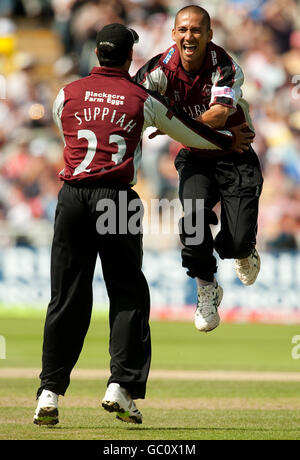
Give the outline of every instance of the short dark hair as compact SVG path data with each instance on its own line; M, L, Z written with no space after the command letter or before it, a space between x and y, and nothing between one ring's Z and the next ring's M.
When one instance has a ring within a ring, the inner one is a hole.
M113 23L105 26L97 33L96 42L99 63L104 66L113 67L122 66L128 58L129 54L133 47L134 43L137 43L139 38L137 33L132 29L120 23Z
M177 18L179 14L186 10L190 9L195 10L193 11L202 15L204 19L204 23L206 24L208 30L211 29L211 21L209 13L203 8L199 6L195 5L189 5L182 8L176 13L175 20L175 25L176 27Z
M124 65L129 55L129 52L121 57L120 56L114 59L106 57L110 50L108 49L102 48L99 51L99 47L97 47L99 64L102 66L111 67L119 67Z

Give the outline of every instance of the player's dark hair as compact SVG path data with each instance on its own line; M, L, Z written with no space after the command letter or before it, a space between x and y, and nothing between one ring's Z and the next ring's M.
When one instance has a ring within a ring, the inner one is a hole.
M199 6L195 5L189 5L182 8L176 13L175 20L175 27L176 25L178 15L184 11L189 9L194 10L194 12L198 13L202 15L204 19L204 22L207 28L207 30L211 29L211 21L209 13L203 8Z
M97 48L98 54L98 59L100 66L113 67L120 67L124 65L129 56L129 54L124 56L120 56L114 59L108 58L105 52L106 51L102 45L101 49L100 50L98 46Z

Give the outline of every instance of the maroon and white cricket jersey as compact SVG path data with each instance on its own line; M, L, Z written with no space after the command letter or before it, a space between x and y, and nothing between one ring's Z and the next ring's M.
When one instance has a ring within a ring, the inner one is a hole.
M191 118L195 119L215 104L223 105L230 108L230 114L225 125L224 129L229 129L246 121L253 132L254 130L250 116L248 104L242 97L241 87L245 78L240 67L224 49L211 42L207 45L207 50L203 64L199 72L192 74L187 73L181 65L180 54L175 44L164 52L152 58L141 68L133 78L136 82L141 84L146 88L166 96L185 111ZM219 152L201 150L197 152L191 149L201 157L210 157L215 153L219 155Z
M183 116L175 115L165 102L132 81L128 73L119 69L104 67L94 67L90 75L69 84L60 90L53 106L53 116L61 132L64 143L64 169L60 174L60 179L71 182L76 182L81 180L102 181L116 181L133 185L136 183L137 172L141 159L141 150L142 136L145 129L150 126L156 127L179 142L200 149L212 149L221 152L225 148L230 149L232 142L232 134L227 131L217 131Z

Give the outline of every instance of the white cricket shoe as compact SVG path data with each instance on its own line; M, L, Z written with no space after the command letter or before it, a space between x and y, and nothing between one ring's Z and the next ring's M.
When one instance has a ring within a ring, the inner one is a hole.
M142 424L142 414L137 408L134 402L129 394L126 389L122 388L118 383L111 383L108 387L105 395L102 401L102 407L109 412L117 412L117 419L121 420L128 423Z
M196 311L194 317L194 323L197 330L204 332L208 332L214 329L219 325L220 319L218 312L218 307L222 300L223 295L223 291L222 287L218 285L215 280L215 284L198 287L198 299Z
M58 415L58 395L52 391L44 389L38 399L38 404L34 416L33 420L34 424L41 425L54 425L59 422Z
M241 259L235 259L235 268L237 275L243 284L248 286L254 283L259 273L260 269L260 258L258 253L255 247L252 252L248 257Z

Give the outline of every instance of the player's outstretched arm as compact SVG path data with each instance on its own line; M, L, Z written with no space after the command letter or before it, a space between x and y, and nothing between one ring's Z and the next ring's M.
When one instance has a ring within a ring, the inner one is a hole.
M176 141L193 148L214 150L227 151L231 150L235 142L235 136L229 131L216 130L205 124L192 119L183 112L174 112L168 105L167 101L163 100L159 95L150 94L144 105L145 128L151 126L155 127L162 132L168 135Z
M155 126L159 129L148 136L151 139L160 134L167 134L174 139L179 142L190 147L201 149L222 150L241 153L248 150L250 143L253 142L255 134L247 129L248 125L244 123L228 130L218 130L198 120L191 119L185 112L171 109L168 104L166 98L162 98L158 95L151 93L151 101L153 105L152 109L155 113L155 120L148 126ZM201 135L201 141L199 138Z

